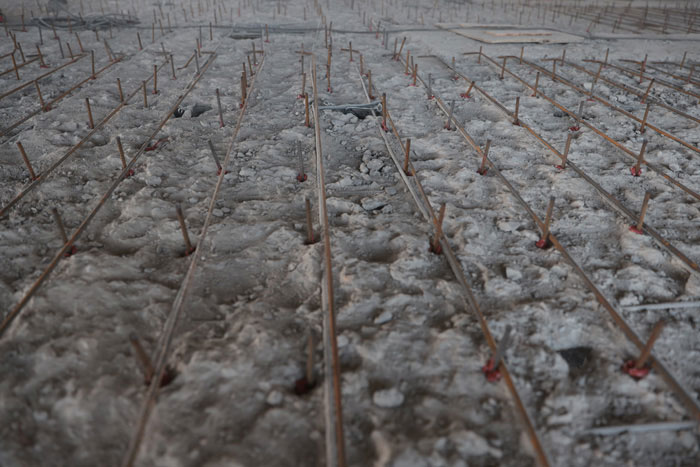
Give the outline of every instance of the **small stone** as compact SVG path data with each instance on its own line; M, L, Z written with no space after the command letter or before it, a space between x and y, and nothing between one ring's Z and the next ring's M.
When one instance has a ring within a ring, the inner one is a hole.
M404 396L401 392L394 388L389 389L376 391L373 395L373 401L376 406L383 408L393 408L401 406L404 401Z
M369 170L366 164L364 162L360 164L360 169L361 173L365 174L369 173Z
M507 278L510 280L518 280L522 278L522 273L518 270L511 267L506 267L505 273Z
M378 316L374 319L374 323L377 324L383 324L392 320L393 316L393 314L389 311L384 311Z
M268 395L266 399L266 401L269 405L276 406L281 404L283 399L283 395L278 391L276 390L272 390Z
M150 186L156 187L160 185L162 183L162 179L160 177L156 176L150 176L146 178L146 184Z
M364 199L361 204L363 208L367 211L371 211L374 210L379 209L387 205L387 202L379 200L373 199Z
M212 214L216 217L223 217L223 213L224 214L222 210L217 208L212 211Z
M379 170L384 166L382 165L384 165L380 159L373 159L368 162L367 163L367 167L368 167L370 171Z

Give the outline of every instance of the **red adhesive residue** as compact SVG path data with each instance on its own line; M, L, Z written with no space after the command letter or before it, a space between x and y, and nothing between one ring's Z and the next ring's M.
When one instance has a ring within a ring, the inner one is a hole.
M167 142L169 137L165 137L158 140L153 144L149 146L145 149L146 152L155 150L156 149L161 145Z

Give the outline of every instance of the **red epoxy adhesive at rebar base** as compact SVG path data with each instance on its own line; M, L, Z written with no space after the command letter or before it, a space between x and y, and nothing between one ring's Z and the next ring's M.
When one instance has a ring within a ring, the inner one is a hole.
M77 253L77 248L75 245L71 245L71 247L64 253L64 257L68 258Z
M315 386L315 382L309 382L305 376L295 381L294 391L296 395L304 395L310 392Z
M569 127L569 130L573 132L579 131L580 130L580 126L578 126L574 125L574 126Z
M630 166L630 172L633 176L637 177L641 175L642 173L642 171L641 166L638 170L636 166L632 166L631 168Z
M639 229L635 226L630 226L629 229L632 232L636 234L642 235L643 233L643 231Z
M147 147L146 147L145 151L147 152L152 151L156 149L160 146L163 145L168 142L168 137L165 137L158 140L153 144Z
M305 182L308 178L306 174L301 173L297 175L296 179L300 182Z
M487 381L492 382L498 382L501 378L501 374L499 368L494 366L493 358L489 358L488 362L481 369L486 377Z
M635 379L639 380L643 378L648 375L651 369L647 365L640 368L636 368L636 360L629 360L624 363L622 367L622 371L626 373Z
M552 245L548 238L544 239L542 239L535 242L536 247L540 248L541 249L549 249Z

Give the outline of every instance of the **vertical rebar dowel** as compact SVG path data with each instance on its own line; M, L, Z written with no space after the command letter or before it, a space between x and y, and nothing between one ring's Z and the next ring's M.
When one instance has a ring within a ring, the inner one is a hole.
M94 129L94 123L90 105L89 98L85 98L85 102L88 115L89 127L90 129Z
M548 240L551 220L552 216L553 209L555 202L555 197L550 197L550 198L546 213L545 220L543 228L543 232L540 240L538 243L538 247L540 244L544 246L548 244Z
M471 96L470 94L475 84L475 81L471 81L469 86L466 92L462 94L461 93L461 97L466 98L470 98Z
M576 119L579 125L580 125L583 118L583 114L585 102L585 100L581 100L579 104L579 106L578 111L576 115Z
M310 127L310 119L309 102L309 98L308 93L304 93L305 105L305 125L306 127Z
M146 85L146 81L142 81L143 99L144 108L146 108L148 107L147 96Z
M170 61L172 73L172 79L175 80L176 78L175 68L174 61L172 54L170 54Z
M412 176L413 175L411 171L409 170L410 154L411 140L409 137L406 141L405 150L404 168L403 166L404 173L408 176Z
M122 169L125 169L127 165L125 154L122 143L120 137L121 136L116 136L116 140L118 148L120 159L122 165Z
M520 98L518 95L516 98L515 107L513 124L515 125L519 125L519 120L518 116L519 112L519 106Z
M487 163L489 150L490 150L491 141L492 140L488 139L484 148L482 156L482 161L480 167L477 171L481 176L485 175L488 170Z
M537 92L538 94L538 84L539 80L540 72L537 72L535 81L534 88L532 96L534 97L538 97Z
M314 242L313 226L312 221L312 217L311 206L309 198L305 198L306 212L307 234L307 244L313 244Z
M186 254L188 255L195 250L194 249L190 241L185 222L182 210L179 204L176 207L176 212L182 233L186 248Z
M373 87L372 84L372 71L368 70L367 74L368 78L368 88L367 86L368 96L370 100L374 100L374 96L372 92Z
M12 60L14 72L15 72L16 78L18 80L20 80L20 76L18 70L16 60L14 56L14 50L10 55Z
M40 67L45 68L47 68L48 67L44 61L43 55L41 51L40 47L37 43L36 47L38 56L40 63ZM14 56L14 50L13 52L13 58Z
M640 128L640 133L645 133L646 129L646 124L648 116L650 109L650 105L648 102L645 109L645 111L642 122Z
M406 37L404 36L402 40L401 44L397 53L394 58L395 58L397 61L399 56L400 57L402 53L403 48L406 41Z
M155 371L151 361L147 354L143 348L136 334L131 333L129 337L131 343L134 349L135 354L141 365L142 370L144 377L144 383L149 385Z
M152 94L158 94L157 83L158 72L158 68L157 65L153 65L153 75L154 81Z
M387 122L387 104L386 93L382 93L381 104L382 102L382 127L384 131L388 131Z
M246 76L245 72L242 72L241 77L241 101L240 106L241 108L245 105L247 97L247 83Z
M221 164L216 154L216 152L212 142L210 138L208 141L208 145L210 150L210 152L215 163L217 168L217 174L220 174L223 169Z
M63 222L57 209L52 207L51 211L60 234L64 245L68 243L68 239Z
M641 148L639 153L637 157L637 161L635 165L632 169L632 175L637 176L641 175L641 163L642 163L644 159L644 155L648 141L644 140Z
M121 84L120 78L117 78L117 83L118 91L121 103L124 104L125 102L124 96Z
M445 129L449 130L453 129L451 127L451 123L453 116L455 102L453 99L450 104L448 116L447 121L445 125Z
M17 49L19 52L23 63L26 63L26 59L22 48L21 43L18 42L17 45ZM59 45L61 49L61 52L62 58L65 58L62 47L60 42L59 40Z
M220 124L220 128L225 126L224 122L223 113L220 96L220 92L218 88L216 88L216 96L219 115Z
M641 233L642 231L645 216L647 211L648 205L648 203L650 199L651 193L647 191L643 200L642 206L639 218L636 226L636 230Z
M446 205L447 204L443 203L440 208L437 220L435 226L435 236L431 245L433 253L441 253L440 241L440 237L442 236L442 226L444 219L446 209Z
M565 169L572 138L573 136L571 132L567 136L567 140L566 142L564 151L562 155L562 159L561 164L556 168Z
M29 160L21 142L19 141L16 143L20 152L22 158L30 174L30 176L32 180L36 180L38 178L37 177Z
M81 40L77 32L75 34L76 39L78 43L81 54L84 53L85 53Z
M47 110L45 105L41 91L38 82L38 80L34 80L34 84L37 92L40 103L40 104L42 111L46 111Z
M644 366L648 359L651 353L654 344L660 335L664 327L665 323L664 321L658 321L654 327L651 334L640 355L635 364L635 368L640 369Z
M111 50L105 38L103 41L106 52L111 63L112 61L113 63L114 59ZM60 46L60 42L59 40L59 44Z

